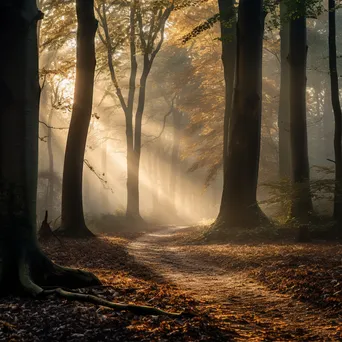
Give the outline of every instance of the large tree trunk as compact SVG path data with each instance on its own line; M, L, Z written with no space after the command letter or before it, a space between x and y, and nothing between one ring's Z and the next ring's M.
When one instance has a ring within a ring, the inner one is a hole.
M218 0L220 19L222 50L222 60L224 72L225 88L225 100L223 148L223 181L222 204L227 200L225 198L226 194L226 174L228 163L228 147L230 124L232 113L232 105L234 88L236 60L236 12L234 6L236 0ZM221 210L225 210L225 206L221 206ZM220 212L219 216L221 216Z
M227 165L228 147L229 126L232 113L232 107L234 84L236 53L236 14L234 5L236 0L218 0L220 19L222 49L222 60L224 72L225 86L225 103L224 126L224 152L223 156L224 160L223 163L225 169Z
M289 47L289 24L287 16L287 7L284 2L280 2L281 30L280 28L281 46L281 73L280 94L278 118L279 142L279 174L280 178L290 178L291 165L290 164L291 160L290 149L290 119L289 96L289 65L288 61Z
M88 229L85 223L83 210L82 191L83 166L86 142L91 117L93 96L94 73L96 64L94 39L97 28L97 22L94 15L94 0L76 0L76 7L78 24L77 35L76 81L75 82L74 101L69 131L67 141L65 155L63 175L62 198L62 230L64 234L76 237L84 237L93 235Z
M230 125L228 153L227 164L224 177L224 187L219 217L216 222L216 226L229 227L254 227L259 225L265 218L258 205L256 199L260 146L261 116L261 102L262 98L261 89L262 67L263 19L262 0L241 0L239 4L239 12L237 28L237 40L236 79L232 115Z
M36 234L36 201L38 162L38 141L39 97L40 93L38 77L37 21L41 18L41 14L37 9L35 0L28 0L18 3L0 5L0 11L3 15L3 19L0 25L0 38L5 47L0 56L0 98L1 102L0 113L0 221L0 248L2 260L0 264L0 295L12 293L36 295L41 292L44 285L72 287L76 287L94 284L99 284L99 280L90 273L63 268L54 264L43 254L38 245Z
M337 222L337 226L341 232L340 226L342 223L342 125L342 114L339 97L339 86L337 68L336 38L336 8L335 0L329 0L329 66L331 86L331 95L332 105L334 113L335 123L334 145L335 161L335 181L334 206L334 217Z
M310 192L308 151L307 136L306 103L306 59L307 55L306 34L306 18L303 13L305 9L298 9L302 12L298 18L290 21L289 63L290 67L290 96L291 148L292 180L293 185L292 216L299 222L303 224L308 223L310 214L312 213L312 204Z

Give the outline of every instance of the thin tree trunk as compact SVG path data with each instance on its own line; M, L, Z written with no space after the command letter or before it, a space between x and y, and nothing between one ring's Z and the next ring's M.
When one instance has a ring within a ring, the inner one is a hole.
M281 73L280 94L278 118L279 140L279 174L280 178L290 178L291 172L290 135L290 123L289 92L289 84L290 80L289 75L289 65L288 61L289 49L289 24L287 16L287 7L284 2L280 2L281 30L280 28L281 46Z
M54 158L52 146L52 130L51 128L54 111L52 108L50 111L48 122L48 133L47 144L48 152L49 164L48 181L47 202L47 209L49 212L51 218L51 213L55 212L54 211L54 205L53 207L54 201L54 182L55 178L54 171Z
M263 17L262 0L241 0L239 4L239 11L237 29L236 81L232 114L230 125L227 166L224 178L224 193L222 197L220 213L215 225L223 228L240 227L254 227L260 224L265 218L257 203L256 196L260 149L261 105L262 97L261 90L262 68L263 26Z
M331 95L332 105L334 113L335 123L334 145L335 161L335 181L334 206L334 217L337 223L340 232L341 230L340 226L342 223L342 125L342 114L339 97L339 87L337 67L336 38L336 5L335 0L329 0L329 66L331 86Z
M133 219L137 223L142 223L142 219L140 215L139 200L139 171L141 148L141 124L145 103L146 82L154 60L162 45L164 37L164 32L165 24L173 8L173 3L163 11L161 9L152 13L152 16L147 40L146 41L142 16L141 5L138 0L132 0L130 8L129 39L131 67L127 103L121 91L113 63L113 44L108 29L105 2L102 3L102 11L97 7L97 11L101 21L105 36L100 35L100 39L107 48L108 56L108 63L112 82L114 86L122 108L125 114L126 124L127 164L127 201L126 216L129 220ZM144 64L140 84L138 103L135 115L135 125L133 131L133 110L135 97L136 79L137 75L136 42L137 31L139 31L140 45L143 51ZM159 33L159 43L156 42ZM156 18L159 21L155 22Z
M133 110L135 94L137 72L136 47L135 33L136 21L136 1L133 1L131 6L130 15L130 50L131 70L129 84L129 91L125 115L126 119L126 132L127 154L127 200L126 215L128 219L132 219L140 221L139 198L139 192L138 185L135 183L139 181L139 175L137 173L139 168L138 166L139 162L138 162L134 146L133 114Z
M323 123L324 145L324 151L325 155L324 155L326 159L332 159L333 157L333 140L332 138L334 129L332 124L334 120L333 119L333 112L332 108L331 97L330 84L326 84L325 86L324 97L324 104ZM327 161L326 162L327 164L331 166L331 162Z
M73 109L66 147L64 164L62 194L62 229L65 234L77 237L90 236L94 235L88 229L85 223L83 210L82 191L83 166L85 149L92 109L94 77L95 65L96 64L94 39L97 28L97 22L94 15L94 0L76 0L76 7L78 23L77 36L76 80L75 85Z
M108 166L107 158L108 152L108 141L106 140L103 145L102 148L102 161L101 159L102 164L102 168L103 176L107 178L108 180L108 174L107 170ZM108 190L102 188L102 199L103 201L102 206L102 210L104 213L108 213L109 211L109 203Z
M140 169L141 147L142 119L144 111L146 96L146 85L148 76L151 68L151 64L145 62L144 65L142 75L140 79L140 83L138 101L137 108L135 116L134 137L134 147L130 157L129 170L130 181L127 183L129 184L128 191L127 214L128 217L138 222L142 220L140 215L139 194L139 177Z
M292 216L299 222L303 224L308 223L310 215L312 212L312 205L310 191L310 181L307 136L306 103L306 60L307 56L306 33L306 19L303 13L299 18L290 21L290 39L289 50L290 78L290 93L291 147L292 181L293 185Z
M141 219L140 215L139 196L139 176L140 168L141 146L141 138L142 118L144 110L145 105L146 91L146 84L149 70L146 72L145 66L141 77L140 84L138 102L137 109L135 117L134 138L134 147L131 160L130 166L130 185L128 193L128 197L127 214L130 218L137 220Z
M182 113L176 108L172 108L173 126L173 137L171 157L171 169L169 181L169 196L171 208L171 213L176 216L177 210L176 195L177 181L179 177L179 153L181 134L181 127Z
M4 16L0 26L0 37L2 42L6 47L0 55L0 98L1 102L0 113L0 197L0 220L1 224L0 235L0 249L2 260L0 264L0 295L9 294L22 294L37 295L43 291L42 286L46 285L72 287L81 287L100 283L97 278L90 273L63 268L54 264L43 254L38 245L36 233L36 202L38 163L38 132L40 91L38 77L37 21L42 17L37 8L35 0L25 0L20 2L0 4L0 13Z
M152 217L159 221L160 217L160 186L161 188L160 179L161 174L160 171L160 157L159 146L158 146L154 148L153 155L152 166L153 164L153 169L151 181L151 188L153 196L152 199Z

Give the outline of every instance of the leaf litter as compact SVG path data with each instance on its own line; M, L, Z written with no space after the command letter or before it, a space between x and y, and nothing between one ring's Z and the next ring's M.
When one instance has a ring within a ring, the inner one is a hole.
M66 266L83 268L93 272L101 279L103 286L78 290L82 293L92 294L111 301L155 306L173 312L187 310L197 312L196 317L177 319L162 316L138 316L128 312L116 312L107 308L51 297L44 299L30 299L10 297L0 299L0 341L302 341L342 341L341 320L342 249L340 245L328 244L311 245L279 244L250 245L234 244L201 246L195 245L177 246L169 230L157 234L109 236L102 236L96 239L80 240L63 239L61 244L57 239L44 244L44 250L53 260Z

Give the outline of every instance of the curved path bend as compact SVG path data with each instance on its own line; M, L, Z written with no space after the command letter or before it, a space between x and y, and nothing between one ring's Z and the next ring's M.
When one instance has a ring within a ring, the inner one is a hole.
M129 252L137 262L142 264L172 283L185 292L200 301L215 316L227 322L230 328L236 329L240 333L236 340L260 341L291 341L295 340L308 341L342 341L341 333L338 322L323 315L319 310L311 307L307 304L294 300L290 297L270 290L242 271L227 270L212 264L207 260L197 257L191 253L191 246L183 247L170 244L168 238L171 242L175 234L185 227L168 227L159 231L143 235L129 245ZM280 340L271 336L276 330L284 339Z

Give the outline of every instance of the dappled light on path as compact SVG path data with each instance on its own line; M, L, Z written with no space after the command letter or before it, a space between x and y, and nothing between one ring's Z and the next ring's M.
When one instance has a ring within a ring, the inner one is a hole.
M269 255L262 255L268 248L264 246L214 245L210 246L178 246L166 243L175 235L180 234L184 228L170 227L156 233L144 235L129 245L129 250L137 262L139 262L178 286L188 294L201 301L213 315L229 322L230 326L242 331L241 336L245 339L259 341L266 337L270 329L278 332L288 337L283 340L298 340L298 331L302 336L302 340L338 340L342 337L340 328L341 322L338 316L330 317L310 304L293 299L287 294L282 294L270 290L252 276L253 272L258 272L261 267L260 258L268 258L271 265L272 255L277 249L280 253L282 248L278 246L269 247ZM275 253L272 257L276 259L282 256ZM292 248L300 251L300 246Z

